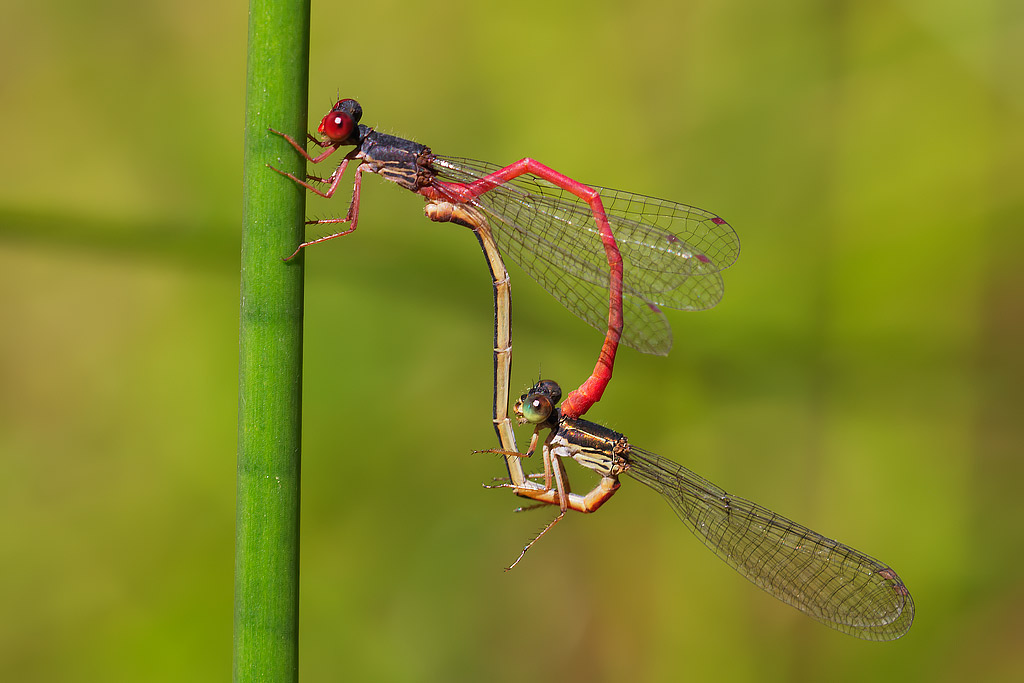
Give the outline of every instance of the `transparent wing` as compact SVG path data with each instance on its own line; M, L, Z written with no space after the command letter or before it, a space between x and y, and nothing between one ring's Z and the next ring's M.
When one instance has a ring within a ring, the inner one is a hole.
M600 194L623 259L624 315L623 343L644 352L665 355L671 347L671 330L661 308L700 310L714 306L722 297L723 285L720 271L736 261L740 243L733 229L722 218L700 209L641 195L593 186ZM603 332L608 322L608 267L603 245L589 205L574 195L534 175L524 175L489 190L474 202L490 218L499 249L577 316ZM503 168L495 164L466 159L437 156L433 165L439 179L447 182L468 183Z
M627 473L663 495L691 531L730 566L765 591L835 629L867 640L894 640L905 634L914 620L914 604L908 590L894 570L863 553L811 530L752 502L729 494L681 465L639 448L632 446Z

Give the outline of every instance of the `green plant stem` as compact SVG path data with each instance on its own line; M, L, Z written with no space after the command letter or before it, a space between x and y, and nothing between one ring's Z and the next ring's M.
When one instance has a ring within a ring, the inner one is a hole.
M306 163L284 140L267 132L269 126L304 140L307 121L309 0L252 0L250 6L246 107L241 278L238 465L233 680L275 682L298 680L298 587L301 416L303 255L287 263L282 260L302 240L305 202L303 189L265 167L268 162L303 178Z

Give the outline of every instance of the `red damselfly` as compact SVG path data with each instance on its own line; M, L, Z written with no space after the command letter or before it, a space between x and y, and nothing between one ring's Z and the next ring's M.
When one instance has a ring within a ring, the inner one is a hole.
M665 200L583 184L527 157L508 166L434 154L429 147L361 125L362 108L354 99L338 100L317 128L322 138L307 135L307 139L325 151L313 157L293 138L274 129L310 162L321 163L341 147L354 147L327 178L308 176L304 180L274 168L324 198L333 196L350 161L357 160L351 202L345 217L308 221L320 225L347 224L346 229L300 244L293 256L305 246L354 232L358 223L361 177L364 172L375 173L431 200L473 206L489 219L498 247L572 312L607 335L593 375L563 401L563 413L579 417L600 398L610 378L619 341L647 353L666 354L671 346L671 330L661 308L700 310L714 306L722 296L721 270L731 265L739 254L739 241L730 225L716 214Z
M545 504L560 506L560 514L523 550L513 567L537 540L564 516L567 509L593 513L619 489L619 474L626 474L661 494L685 524L711 550L743 576L768 593L834 629L868 640L893 640L905 634L913 621L914 603L904 583L892 568L853 548L826 537L757 504L731 494L679 464L632 445L623 434L586 420L564 416L557 406L562 391L556 382L542 379L517 401L514 411L520 422L536 425L527 456L540 445L545 466L544 488L520 488L506 483L518 494ZM562 460L568 457L602 476L593 490L584 495L570 493ZM543 430L549 431L541 444L539 434Z

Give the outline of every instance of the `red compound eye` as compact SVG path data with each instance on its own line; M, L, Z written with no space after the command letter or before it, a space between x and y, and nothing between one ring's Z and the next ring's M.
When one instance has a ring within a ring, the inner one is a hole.
M325 135L333 141L337 142L342 141L350 137L356 128L356 122L350 115L344 112L336 111L332 111L323 118L319 127L319 132Z

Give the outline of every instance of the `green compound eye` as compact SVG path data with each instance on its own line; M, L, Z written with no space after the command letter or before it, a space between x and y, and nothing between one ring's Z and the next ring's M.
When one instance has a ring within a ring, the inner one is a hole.
M548 419L552 412L554 404L548 396L543 394L531 393L526 398L522 405L522 410L523 416L528 422L537 424L545 422Z

